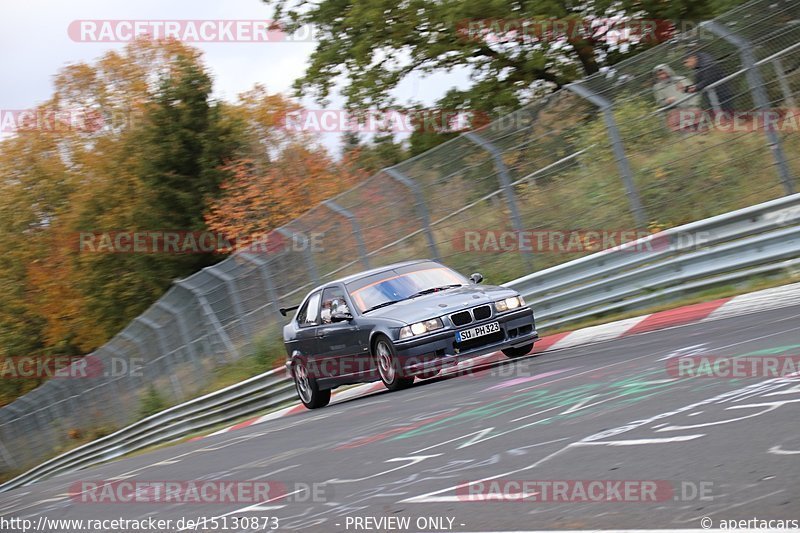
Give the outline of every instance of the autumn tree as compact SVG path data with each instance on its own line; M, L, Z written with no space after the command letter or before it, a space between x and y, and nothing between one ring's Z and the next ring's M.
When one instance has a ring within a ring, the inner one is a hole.
M277 94L271 94L262 86L258 86L240 96L237 105L228 108L228 113L245 122L245 156L229 163L223 170L231 174L231 178L222 183L222 193L211 202L205 218L209 228L223 233L243 244L253 237L266 234L303 213L321 201L348 188L369 174L356 163L358 152L347 154L338 162L331 156L312 134L288 126L287 116L302 110L294 101Z
M42 114L58 112L74 118L72 127L49 131L40 127L22 130L0 143L0 242L6 251L0 271L0 355L79 354L94 350L162 295L176 277L184 277L222 257L218 256L78 253L77 234L85 231L198 230L206 228L203 215L209 198L216 195L225 176L224 164L243 146L237 117L225 112L224 104L210 100L211 83L197 51L180 43L139 40L119 52L109 52L92 64L67 65L56 77L54 96L37 108Z

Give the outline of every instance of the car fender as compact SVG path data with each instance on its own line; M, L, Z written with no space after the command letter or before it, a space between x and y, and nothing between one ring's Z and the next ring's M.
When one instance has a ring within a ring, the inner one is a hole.
M381 335L386 336L389 340L393 342L397 339L394 338L394 333L391 328L387 325L381 325L373 328L370 334L369 339L369 344L370 354L372 353L372 349L376 336Z

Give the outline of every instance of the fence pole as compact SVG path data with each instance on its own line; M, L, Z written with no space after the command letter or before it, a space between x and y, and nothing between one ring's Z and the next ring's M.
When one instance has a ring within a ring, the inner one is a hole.
M413 180L407 177L394 167L390 167L382 170L393 179L407 187L411 190L415 197L415 207L421 220L431 254L434 260L439 261L440 257L438 251L433 235L430 223L429 213L421 190L418 184Z
M287 229L283 227L280 227L274 230L292 241L294 240L295 236L302 236L304 243L304 256L309 273L314 284L319 284L320 279L313 256L309 240L305 235Z
M122 387L126 394L135 394L141 388L141 380L134 379L142 376L138 376L133 363L132 358L110 343L106 343L105 347L126 363L126 374L123 376L118 376L114 379L120 380L120 401L126 401L122 396ZM129 413L123 413L123 423L129 422Z
M714 21L705 21L702 25L738 49L742 65L747 71L746 76L756 109L765 112L769 111L769 100L764 86L764 82L759 70L753 51L753 47L749 40L735 33L725 26ZM795 193L794 181L787 163L778 134L773 127L764 127L768 145L773 155L786 196Z
M21 421L23 414L19 409L13 402L3 407L4 413L8 415L8 420L2 424L4 426L9 425L8 430L4 427L0 428L0 433L5 434L7 430L16 435L23 435L25 432L19 431L19 427L24 425ZM3 456L4 462L13 468L17 468L21 464L26 464L24 457L20 457L22 451L27 449L23 446L13 446L14 454L11 454L6 442L2 442L2 447L4 451Z
M565 86L565 88L588 101L597 107L602 111L607 130L610 138L616 162L625 187L630 207L636 223L640 230L647 227L648 217L635 184L629 162L626 155L623 142L613 114L613 104L608 100L592 91L580 83L572 83Z
M281 321L282 317L280 314L280 302L275 287L269 267L269 261L260 257L251 256L250 254L242 253L236 256L237 258L255 265L258 269L264 282L267 296L272 305L274 317Z
M217 271L213 266L203 269L212 276L222 281L225 285L227 289L228 295L231 300L235 314L239 317L239 321L244 331L245 335L252 336L252 331L249 322L247 321L243 306L235 283L235 279L228 273Z
M175 397L179 401L184 398L182 388L172 372L171 358L168 352L166 341L162 327L150 319L143 316L140 316L134 319L134 322L138 322L155 333L159 347L166 364L170 371L170 379Z
M189 354L190 359L197 370L201 370L202 368L199 359L198 359L195 347L189 334L189 328L184 315L179 312L177 308L170 304L165 302L163 298L155 303L155 307L163 309L167 313L173 316L178 326L179 332Z
M210 305L205 295L196 288L188 284L186 280L177 280L175 285L188 291L197 299L200 304L204 314L210 325L223 343L228 353L232 355L234 359L239 359L239 354Z
M502 158L502 153L497 147L474 132L466 132L464 137L488 152L492 156L496 170L497 170L501 187L511 214L512 224L515 231L520 239L524 229L517 205L516 198L508 169ZM528 268L532 268L532 260L530 251L524 251L523 256Z
M795 112L797 105L793 95L789 84L786 79L785 71L780 57L776 57L771 61L776 74L779 85L781 88L786 106Z
M348 219L351 225L357 244L361 261L365 269L370 269L369 261L361 227L356 217L352 212L336 203L332 200L325 200L322 204L332 211Z

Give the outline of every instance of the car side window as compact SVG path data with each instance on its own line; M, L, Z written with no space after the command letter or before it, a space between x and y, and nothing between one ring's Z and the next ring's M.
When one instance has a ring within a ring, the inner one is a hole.
M303 306L298 314L297 321L300 326L308 326L317 324L317 319L319 312L319 306L321 297L321 293L318 292L312 295L311 295Z
M331 316L335 313L350 313L350 311L345 300L343 288L338 286L333 287L329 287L324 290L322 296L322 301L321 320L323 324L328 324L332 323Z

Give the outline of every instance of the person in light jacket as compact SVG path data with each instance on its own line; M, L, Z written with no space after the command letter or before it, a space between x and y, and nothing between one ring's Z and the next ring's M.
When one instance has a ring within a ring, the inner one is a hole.
M684 76L677 75L668 64L659 64L653 70L655 78L653 88L654 96L659 107L672 106L666 113L668 127L674 131L695 131L702 116L702 110L700 109L701 99L697 94L690 96L685 92L692 83Z
M669 65L665 64L659 64L653 70L655 81L653 87L655 98L658 105L662 107L674 104L680 102L675 107L684 108L700 108L700 95L695 94L687 98L686 89L692 85L689 79L683 76L677 75Z

